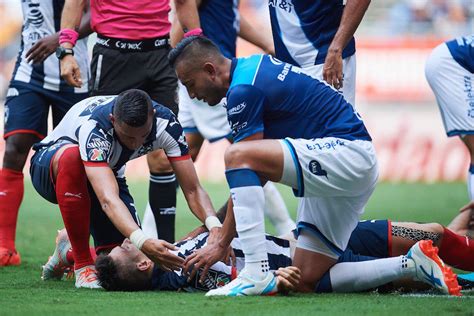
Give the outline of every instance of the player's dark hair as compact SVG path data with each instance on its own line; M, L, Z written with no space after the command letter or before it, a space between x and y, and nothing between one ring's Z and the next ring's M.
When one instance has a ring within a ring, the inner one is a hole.
M99 283L106 291L143 291L151 289L151 280L148 281L136 276L124 267L120 267L109 255L104 254L100 254L97 258L95 262Z
M171 65L174 66L182 60L191 60L194 62L196 58L200 58L211 55L221 55L219 48L210 40L202 36L191 36L186 38L185 38L178 43L176 47L171 50L168 55L168 58Z
M153 111L153 108L151 99L146 92L138 89L131 89L123 92L119 94L115 102L113 112L115 119L133 127L139 127L144 125L147 121L150 111Z

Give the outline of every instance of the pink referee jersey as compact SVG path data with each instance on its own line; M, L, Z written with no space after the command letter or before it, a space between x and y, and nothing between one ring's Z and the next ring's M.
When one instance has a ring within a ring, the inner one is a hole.
M171 26L168 16L170 9L169 0L91 0L91 25L93 30L102 36L123 39L138 40L149 39L164 36L169 34Z

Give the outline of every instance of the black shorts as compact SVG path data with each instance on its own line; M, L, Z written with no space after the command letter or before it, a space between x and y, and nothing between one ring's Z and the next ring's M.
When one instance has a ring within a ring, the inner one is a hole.
M131 51L115 49L98 44L95 44L93 51L93 55L91 65L91 80L90 87L92 96L101 95L116 95L128 89L140 89L146 91L153 100L171 109L176 115L178 111L177 82L177 77L173 68L170 64L167 57L170 50L170 45L165 45L152 50L142 51ZM112 47L116 45L110 45Z
M31 160L30 171L31 179L34 187L41 196L50 202L57 204L55 183L53 182L51 164L55 155L61 147L69 143L60 142L52 145L43 147L35 146L36 151ZM91 201L90 213L91 215L90 226L90 230L97 252L101 249L108 249L121 244L125 238L116 228L103 210L93 189L89 183L89 193ZM134 201L128 189L125 178L116 178L119 189L119 196L128 209L135 222L140 225L138 214L134 205Z

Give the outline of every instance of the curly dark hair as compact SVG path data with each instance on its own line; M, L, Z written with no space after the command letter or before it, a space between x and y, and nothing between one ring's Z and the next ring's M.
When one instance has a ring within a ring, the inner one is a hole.
M107 291L140 291L151 290L151 280L148 280L133 272L125 266L117 264L109 255L101 254L97 258L95 264L100 285Z

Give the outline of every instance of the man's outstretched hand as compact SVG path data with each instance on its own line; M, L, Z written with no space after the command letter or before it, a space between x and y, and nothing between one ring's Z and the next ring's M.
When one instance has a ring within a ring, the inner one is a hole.
M277 282L278 292L283 293L287 293L291 291L295 291L296 290L301 279L301 274L300 270L296 267L292 266L289 266L284 268L280 268L274 273L277 277Z
M163 240L155 239L149 239L146 240L141 249L151 260L160 265L161 268L166 271L178 270L182 268L184 263L184 259L170 252L169 250L177 250L176 246Z

